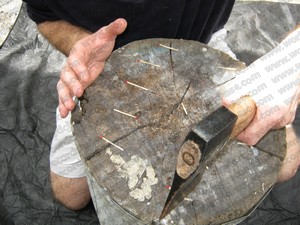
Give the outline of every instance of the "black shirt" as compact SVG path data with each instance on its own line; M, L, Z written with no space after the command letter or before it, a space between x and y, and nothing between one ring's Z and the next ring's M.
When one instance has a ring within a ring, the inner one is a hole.
M116 48L135 40L139 40L149 38L170 38L194 40L207 43L211 37L212 33L223 27L228 19L235 0L134 0L40 0L24 0L27 4L28 14L33 21L40 23L45 21L64 20L93 32L106 25L118 18L124 18L128 21L128 26L125 32L117 38Z

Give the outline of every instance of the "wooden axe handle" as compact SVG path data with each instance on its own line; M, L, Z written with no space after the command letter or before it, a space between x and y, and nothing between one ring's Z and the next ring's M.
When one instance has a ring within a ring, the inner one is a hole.
M229 110L238 116L238 118L236 122L232 132L230 136L230 138L234 138L236 136L247 127L251 122L255 116L256 112L256 105L252 98L249 96L244 96L236 101L235 103L231 104L228 108Z

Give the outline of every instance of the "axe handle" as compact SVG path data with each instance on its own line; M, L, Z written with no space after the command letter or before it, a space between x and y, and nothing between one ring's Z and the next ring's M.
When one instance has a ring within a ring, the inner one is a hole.
M255 116L256 112L256 105L252 98L249 96L244 96L236 101L235 103L231 104L228 108L230 111L237 115L237 117L238 117L232 132L230 136L230 138L234 138L236 136L246 128L251 122Z

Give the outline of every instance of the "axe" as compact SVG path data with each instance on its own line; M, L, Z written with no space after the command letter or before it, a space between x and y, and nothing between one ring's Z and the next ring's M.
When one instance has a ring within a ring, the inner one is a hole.
M253 100L248 96L244 96L227 108L223 106L214 111L204 118L192 128L183 142L179 150L176 168L172 186L160 217L161 220L174 209L186 198L188 194L192 192L201 180L203 174L207 165L212 161L218 149L223 147L229 139L233 138L246 128L250 124L254 117L256 112L256 106Z

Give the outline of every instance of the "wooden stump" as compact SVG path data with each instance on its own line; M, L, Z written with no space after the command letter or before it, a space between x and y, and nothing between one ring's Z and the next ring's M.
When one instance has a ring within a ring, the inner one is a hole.
M257 204L276 181L286 151L285 130L278 130L269 133L253 148L232 141L219 151L213 163L208 165L201 181L195 190L174 210L163 221L158 221L169 192L168 188L172 183L179 148L192 126L213 110L221 105L221 96L219 88L232 77L233 73L225 68L243 68L243 64L218 51L198 42L168 39L151 39L134 42L115 51L108 60L104 71L94 84L86 90L81 105L83 114L80 122L74 125L74 132L81 157L85 164L93 200L101 224L181 224L215 224L224 223L244 216ZM119 148L98 137L101 136L116 144ZM117 110L133 115L138 118L133 118L116 111ZM176 49L170 49L160 46L160 43ZM144 87L143 89L128 82Z

